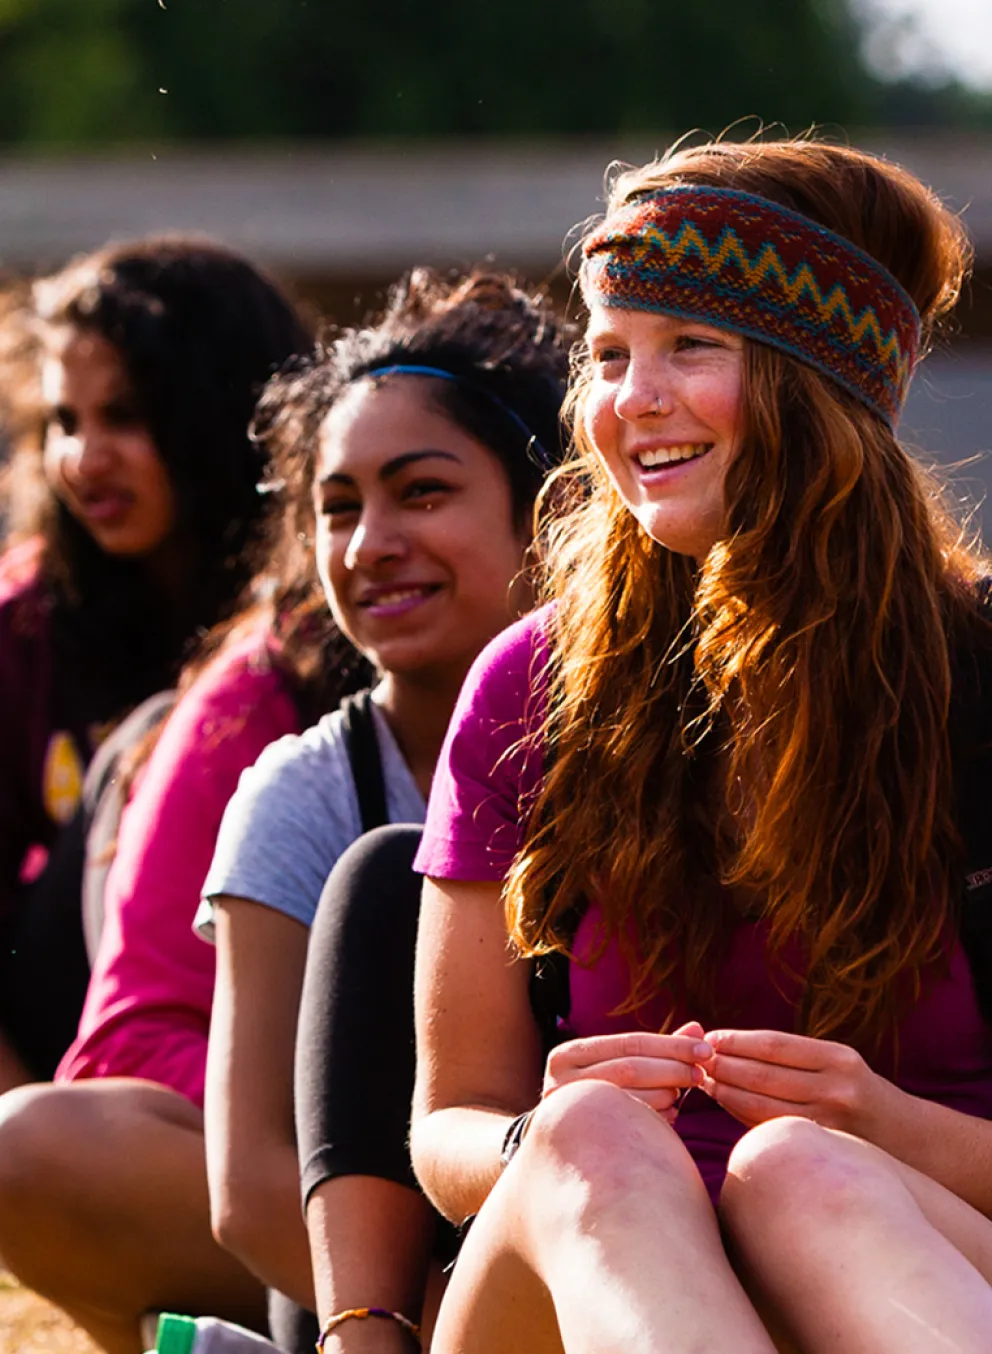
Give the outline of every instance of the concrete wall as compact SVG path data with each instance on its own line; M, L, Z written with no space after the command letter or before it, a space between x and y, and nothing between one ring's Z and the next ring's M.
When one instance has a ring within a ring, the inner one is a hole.
M963 348L955 353L931 355L917 372L899 431L904 442L921 449L925 457L946 468L949 481L957 493L978 507L978 521L988 542L992 546L992 500L983 506L983 501L992 499L992 348Z

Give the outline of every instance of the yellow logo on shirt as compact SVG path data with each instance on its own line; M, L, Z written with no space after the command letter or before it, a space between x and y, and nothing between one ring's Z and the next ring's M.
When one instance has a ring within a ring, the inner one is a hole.
M43 800L46 811L51 819L60 825L64 825L72 819L79 806L82 795L84 772L83 765L72 736L63 730L52 735L47 747L42 774Z

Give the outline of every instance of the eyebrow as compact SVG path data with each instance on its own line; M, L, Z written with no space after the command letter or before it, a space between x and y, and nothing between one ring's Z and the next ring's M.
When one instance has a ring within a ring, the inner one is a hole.
M409 465L428 459L437 458L461 464L460 458L453 453L437 449L426 449L422 450L406 452L391 459L382 466L379 472L380 480L387 481ZM318 478L318 485L341 484L350 485L354 483L354 477L342 472L332 472Z

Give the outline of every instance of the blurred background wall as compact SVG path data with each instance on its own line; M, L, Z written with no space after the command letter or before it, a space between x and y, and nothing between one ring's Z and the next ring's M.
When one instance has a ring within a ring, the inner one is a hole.
M640 161L692 127L746 137L763 124L796 133L812 125L907 164L963 215L976 246L976 272L953 343L933 355L917 378L903 427L908 439L947 461L967 462L956 476L976 499L992 485L992 378L992 0L708 0L705 5L673 0L494 0L484 6L446 0L378 0L374 5L327 0L0 0L0 265L10 278L38 273L106 240L160 229L203 229L276 268L336 321L347 322L380 299L387 284L412 263L455 265L488 257L568 296L562 246L569 229L601 206L604 167L613 159Z

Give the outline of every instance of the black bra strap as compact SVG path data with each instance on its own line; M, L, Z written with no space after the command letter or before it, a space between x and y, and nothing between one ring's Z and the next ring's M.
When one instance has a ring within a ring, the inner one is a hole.
M344 732L352 776L355 784L363 833L385 825L389 821L380 749L371 706L371 692L366 690L345 698L341 703Z

